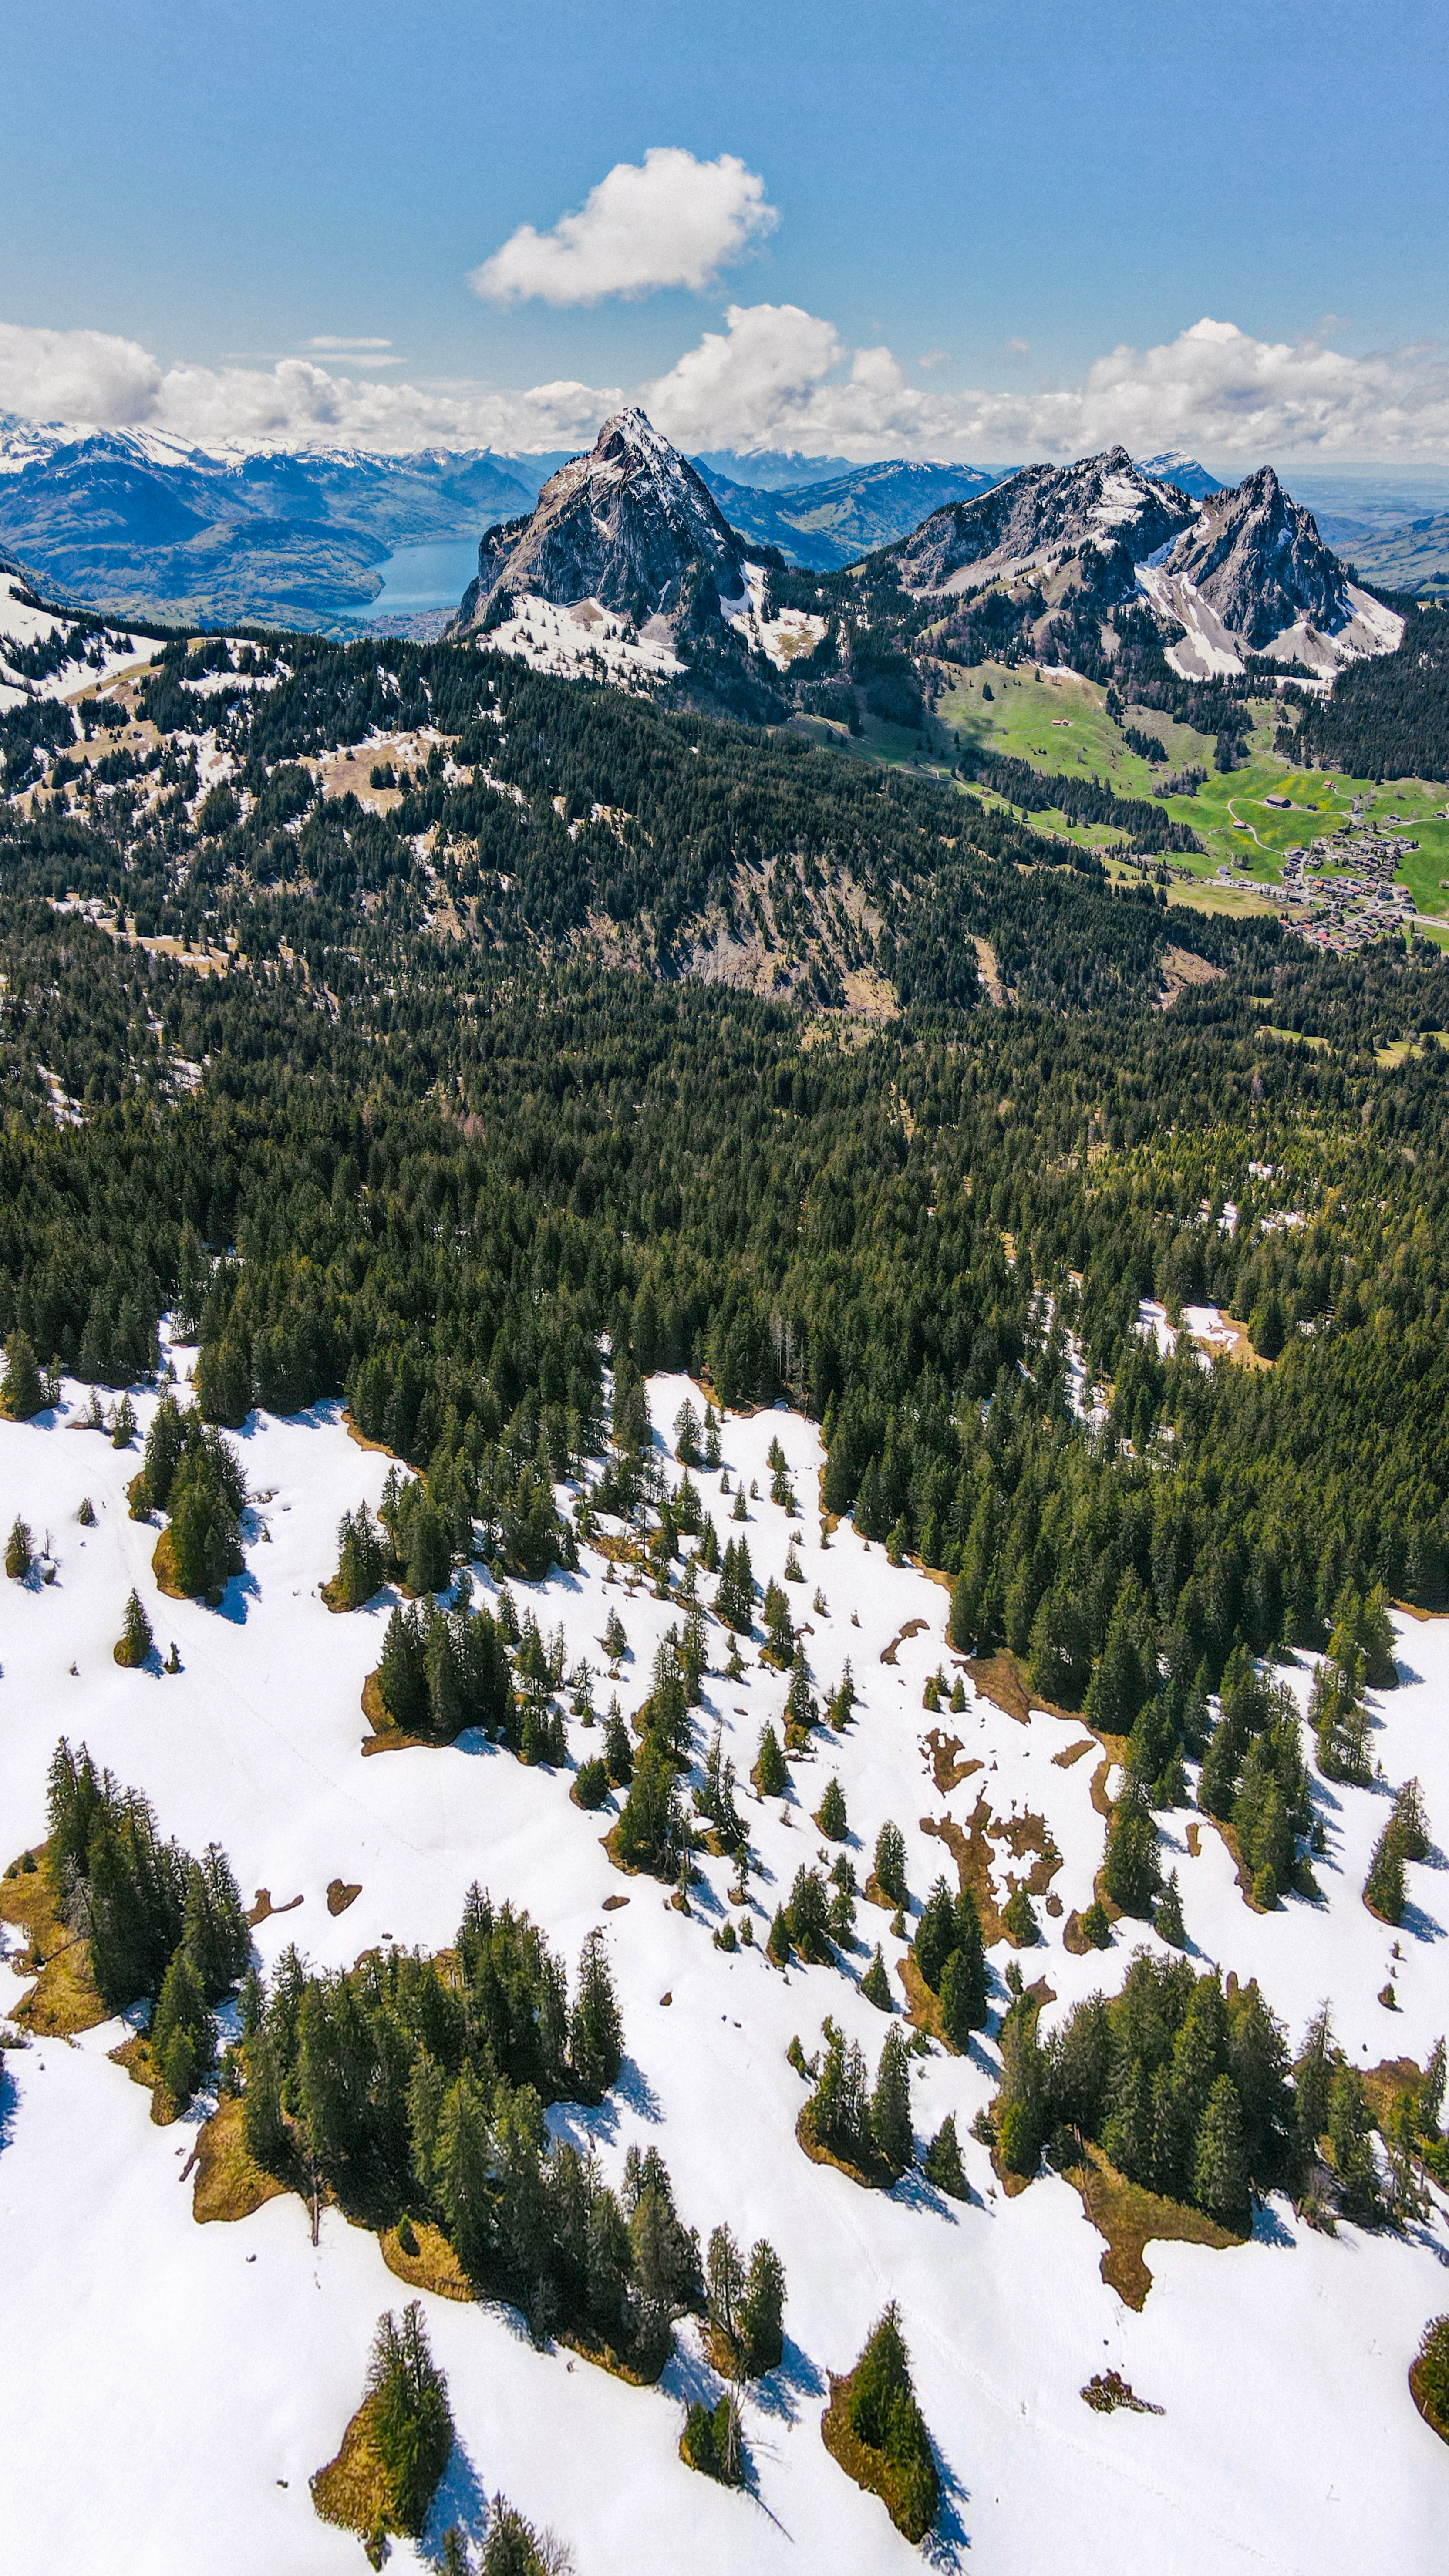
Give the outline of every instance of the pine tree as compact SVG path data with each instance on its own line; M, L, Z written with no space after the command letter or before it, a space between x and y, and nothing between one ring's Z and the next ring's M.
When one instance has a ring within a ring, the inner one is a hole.
M1380 2188L1372 2140L1372 2127L1360 2080L1354 2071L1343 2067L1335 2074L1330 2093L1327 2129L1342 2205L1348 2216L1369 2224L1380 2214Z
M206 2009L200 1980L182 1948L178 1949L168 1966L152 2018L149 2034L152 2060L174 2103L183 2109L213 2057L212 2025Z
M1040 1937L1038 1924L1025 1885L1014 1890L1003 1912L1002 1920L1009 1938L1019 1947L1034 1945Z
M823 1834L829 1839L844 1841L848 1831L845 1799L837 1776L832 1776L823 1795L816 1819Z
M894 2172L902 2174L911 2163L913 2152L909 2067L905 2044L898 2029L893 2028L886 2036L879 2063L876 2083L870 2102L870 2128L877 2149Z
M1392 1817L1376 1844L1363 1895L1365 1904L1385 1922L1396 1925L1401 1922L1406 1898L1403 1852Z
M923 1908L912 1945L916 1964L924 1982L933 1992L937 1991L947 1959L957 1945L958 1935L955 1907L945 1880L938 1877Z
M379 2320L368 2373L373 2439L388 2488L388 2517L390 2528L411 2536L422 2533L433 2496L452 2449L454 2435L445 2376L432 2358L420 2302L412 2301L405 2310L400 2330L390 2311Z
M28 1575L33 1560L34 1544L32 1532L24 1520L17 1514L8 1538L5 1557L5 1572L10 1579L21 1581Z
M617 2078L623 2057L623 2030L601 1933L597 1928L588 1937L580 1959L578 1992L570 2022L570 2060L583 2095L601 2098Z
M816 1869L804 1864L796 1872L787 1913L787 1922L792 1943L806 1961L826 1961L831 1955L828 1903L824 1883Z
M872 1959L861 1980L861 1992L876 2008L888 2013L893 2010L893 2000L888 1976L880 1947L877 1942Z
M985 2028L988 2020L988 1984L984 1945L974 1897L967 1890L957 1904L958 1941L942 1968L939 1990L942 2026L952 2046L965 2053L972 2031Z
M950 2197L960 2200L969 2199L969 2190L961 2159L954 2117L949 2113L927 2147L922 2169L926 2179Z
M1309 2166L1317 2153L1319 2139L1327 2132L1333 2079L1341 2059L1333 2037L1329 2009L1326 2003L1320 2007L1306 2033L1303 2051L1295 2067L1295 2113L1300 2159Z
M1197 2204L1227 2227L1245 2226L1249 2210L1249 2190L1239 2094L1230 2076L1224 2074L1214 2082L1198 2128L1193 2169L1193 2195Z
M1103 1868L1103 1882L1107 1896L1125 1913L1147 1918L1162 1877L1157 1857L1158 1835L1150 1811L1125 1790L1115 1805Z
M889 2465L888 2500L893 2517L907 2538L919 2543L934 2521L939 2495L939 2479L929 2439L914 2392L897 2308L893 2302L884 2312L850 2376L847 2415L852 2434L867 2448L883 2455Z
M15 1331L6 1345L6 1366L0 1384L0 1407L9 1418L18 1421L30 1419L45 1406L46 1391L30 1340L24 1332Z
M144 1665L153 1648L153 1637L149 1619L134 1588L128 1597L123 1634L114 1650L114 1660L123 1667L135 1669Z
M739 2307L739 2338L744 2353L746 2377L758 2377L778 2367L783 2357L783 2312L786 2294L784 2269L772 2246L763 2238L754 2243Z
M1396 1794L1392 1814L1392 1827L1404 1860L1421 1863L1428 1858L1430 1850L1430 1831L1418 1778L1410 1778Z
M784 1797L789 1787L789 1773L779 1741L772 1726L768 1722L762 1731L754 1777L763 1797Z
M420 1626L415 1611L395 1605L389 1620L378 1670L378 1689L388 1719L403 1732L421 1732L427 1724L429 1711L428 1680Z
M903 1907L908 1901L904 1840L900 1829L888 1820L880 1829L875 1848L873 1874L884 1893L898 1906Z
M1175 1868L1169 1875L1160 1892L1152 1917L1154 1926L1160 1938L1176 1949L1185 1949L1186 1940L1177 1875Z

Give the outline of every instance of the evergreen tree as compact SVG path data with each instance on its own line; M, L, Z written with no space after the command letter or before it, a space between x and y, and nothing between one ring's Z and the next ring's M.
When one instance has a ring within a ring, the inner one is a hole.
M389 2527L408 2535L420 2534L453 2445L453 2427L445 2376L432 2358L420 2302L413 2301L405 2308L400 2329L390 2311L379 2320L368 2370L373 2442L387 2483Z
M970 1905L972 1921L955 1949L949 1954L942 1969L939 1990L942 2027L950 2043L963 2054L967 2049L971 2032L985 2027L988 2019L987 1978L984 1949L974 1901L968 1893L964 1901Z
M23 1580L30 1572L34 1551L33 1535L25 1521L17 1514L8 1538L5 1557L5 1571L10 1580Z
M842 1841L846 1839L848 1827L844 1795L837 1777L832 1776L823 1795L816 1819L822 1832L827 1838Z
M0 1384L0 1407L10 1419L18 1421L30 1419L45 1406L47 1393L30 1340L23 1331L14 1331L6 1344L6 1365Z
M861 1980L861 1992L876 2008L888 2013L893 2010L893 2000L888 1976L880 1947L877 1943L871 1960Z
M1008 1936L1019 1946L1032 1946L1040 1937L1037 1921L1026 1888L1022 1886L1014 1890L1004 1910L1002 1920Z
M1194 2196L1199 2205L1228 2228L1246 2226L1250 2204L1239 2095L1231 2078L1225 2073L1214 2082L1197 2131L1193 2174Z
M876 2147L887 2164L896 2173L903 2173L912 2161L913 2147L908 2056L898 2028L893 2028L887 2035L881 2052L876 2083L870 2102L870 2128Z
M922 2168L925 2178L949 2197L960 2200L969 2199L969 2190L962 2163L953 2114L948 2114L928 2145Z
M616 1786L627 1787L633 1776L633 1750L629 1732L616 1698L612 1701L605 1723L603 1755L610 1781Z
M908 1900L905 1866L905 1849L903 1836L895 1824L888 1820L881 1828L876 1842L873 1867L874 1876L883 1891L897 1906L904 1907Z
M755 1770L755 1779L763 1797L784 1797L789 1787L789 1774L779 1740L772 1726L767 1723L762 1732Z
M1347 2215L1369 2225L1379 2216L1381 2203L1379 2180L1372 2140L1372 2127L1360 2080L1353 2070L1341 2067L1334 2077L1330 2093L1327 2130L1341 2202Z
M1396 1925L1401 1922L1406 1898L1403 1851L1392 1817L1377 1842L1363 1892L1365 1904L1384 1921Z
M622 2025L601 1933L596 1928L589 1936L580 1958L578 1991L570 2023L570 2057L576 2080L586 2096L601 2097L616 2081L624 2054Z
M891 2472L888 2498L894 2518L909 2539L920 2541L934 2520L939 2494L939 2480L929 2439L914 2392L897 2308L893 2302L881 2317L850 2376L847 2412L851 2432L866 2448L884 2456Z
M1107 1896L1124 1912L1147 1918L1162 1879L1157 1855L1158 1835L1150 1811L1126 1791L1117 1801L1109 1830L1102 1878Z
M955 1906L945 1880L938 1877L923 1908L912 1946L917 1967L926 1985L934 1992L938 1990L945 1965L959 1939Z
M214 2054L212 2026L206 2010L201 1982L184 1949L178 1948L167 1969L152 2018L149 2036L153 2063L175 2105L184 2109Z
M807 1961L827 1961L831 1955L828 1901L823 1881L817 1869L803 1864L796 1872L786 1919L792 1944Z
M739 2339L743 2348L746 2377L759 2377L778 2367L783 2357L783 2315L786 2293L784 2268L772 2246L763 2238L754 2244L739 2306Z
M429 1718L429 1685L420 1624L414 1609L395 1606L388 1622L378 1673L378 1690L389 1721L403 1732L422 1732Z
M1177 1873L1174 1868L1163 1885L1153 1912L1152 1920L1159 1937L1173 1947L1180 1950L1185 1948L1186 1942Z
M128 1598L123 1633L114 1650L114 1660L123 1667L135 1669L144 1665L153 1648L153 1636L149 1620L137 1593L133 1588Z

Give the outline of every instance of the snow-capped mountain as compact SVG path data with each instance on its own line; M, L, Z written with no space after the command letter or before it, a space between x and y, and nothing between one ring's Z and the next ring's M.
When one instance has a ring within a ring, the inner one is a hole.
M728 524L701 476L636 407L606 421L592 452L565 465L543 488L533 513L490 527L479 544L479 572L460 605L457 632L467 632L481 622L495 594L530 594L562 607L590 599L640 626L654 616L675 619L684 604L687 578L700 565L720 595L737 597L744 589L745 545Z
M1198 514L1160 563L1138 574L1144 591L1160 614L1179 622L1188 631L1171 652L1177 667L1192 674L1241 668L1244 648L1328 674L1347 660L1395 648L1402 634L1402 620L1351 583L1338 557L1324 544L1312 515L1289 497L1271 467L1263 467L1233 491L1221 491L1201 501Z
M1169 450L1147 459L1136 460L1141 471L1151 478L1167 482L1194 497L1201 498L1225 488L1201 463L1179 450Z
M813 570L836 571L870 551L909 533L927 516L949 503L968 499L992 487L1001 477L989 469L940 463L887 460L845 468L830 478L811 476L790 487L758 488L747 479L735 480L706 458L694 460L733 526L758 544L776 546L790 561Z
M1395 649L1403 621L1349 581L1342 563L1323 542L1311 513L1292 501L1270 466L1261 468L1236 488L1196 494L1134 462L1120 446L1064 467L1031 466L980 497L937 511L910 536L878 557L910 592L963 597L1017 584L1019 608L1037 622L1036 649L1071 630L1074 603L1090 602L1089 625L1145 601L1159 622L1168 659L1187 678L1241 672L1255 654L1326 677L1351 659Z

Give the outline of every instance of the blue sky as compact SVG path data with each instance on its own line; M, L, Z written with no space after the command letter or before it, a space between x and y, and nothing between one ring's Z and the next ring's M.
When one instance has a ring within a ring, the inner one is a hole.
M417 1L407 10L356 0L27 5L3 0L4 148L0 161L0 408L141 420L186 434L572 445L610 399L643 392L692 444L784 443L849 453L1062 453L1119 431L1133 445L1188 443L1229 459L1270 447L1327 462L1449 458L1445 9L1365 0L1015 2L747 1L724 12L647 0ZM515 251L501 293L468 282L528 225L545 237L619 169L652 173L636 210L661 272L610 284L609 262ZM671 282L669 242L696 217L724 246L689 282Z

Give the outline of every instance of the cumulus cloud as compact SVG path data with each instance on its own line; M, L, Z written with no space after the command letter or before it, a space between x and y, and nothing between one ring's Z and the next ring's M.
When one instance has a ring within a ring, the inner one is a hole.
M557 306L591 304L609 296L632 296L665 287L704 288L720 270L776 225L778 213L766 202L763 180L733 154L705 163L680 147L655 147L646 151L642 165L619 163L594 187L580 211L565 216L546 234L526 224L469 276L478 295L503 305L535 298Z
M861 461L889 455L986 461L1073 456L1119 441L1140 456L1183 447L1223 470L1270 460L1449 462L1449 364L1437 344L1356 358L1317 341L1264 342L1218 320L1200 320L1171 342L1142 351L1123 345L1095 361L1079 384L1049 388L961 390L913 383L887 347L850 349L833 324L794 304L735 305L659 378L627 388L564 380L502 392L466 380L386 381L370 365L386 343L284 358L272 364L164 365L139 343L116 335L0 325L0 410L40 421L156 430L209 447L360 446L395 452L431 445L523 451L583 447L624 400L640 400L663 431L686 449L775 447L834 453Z

